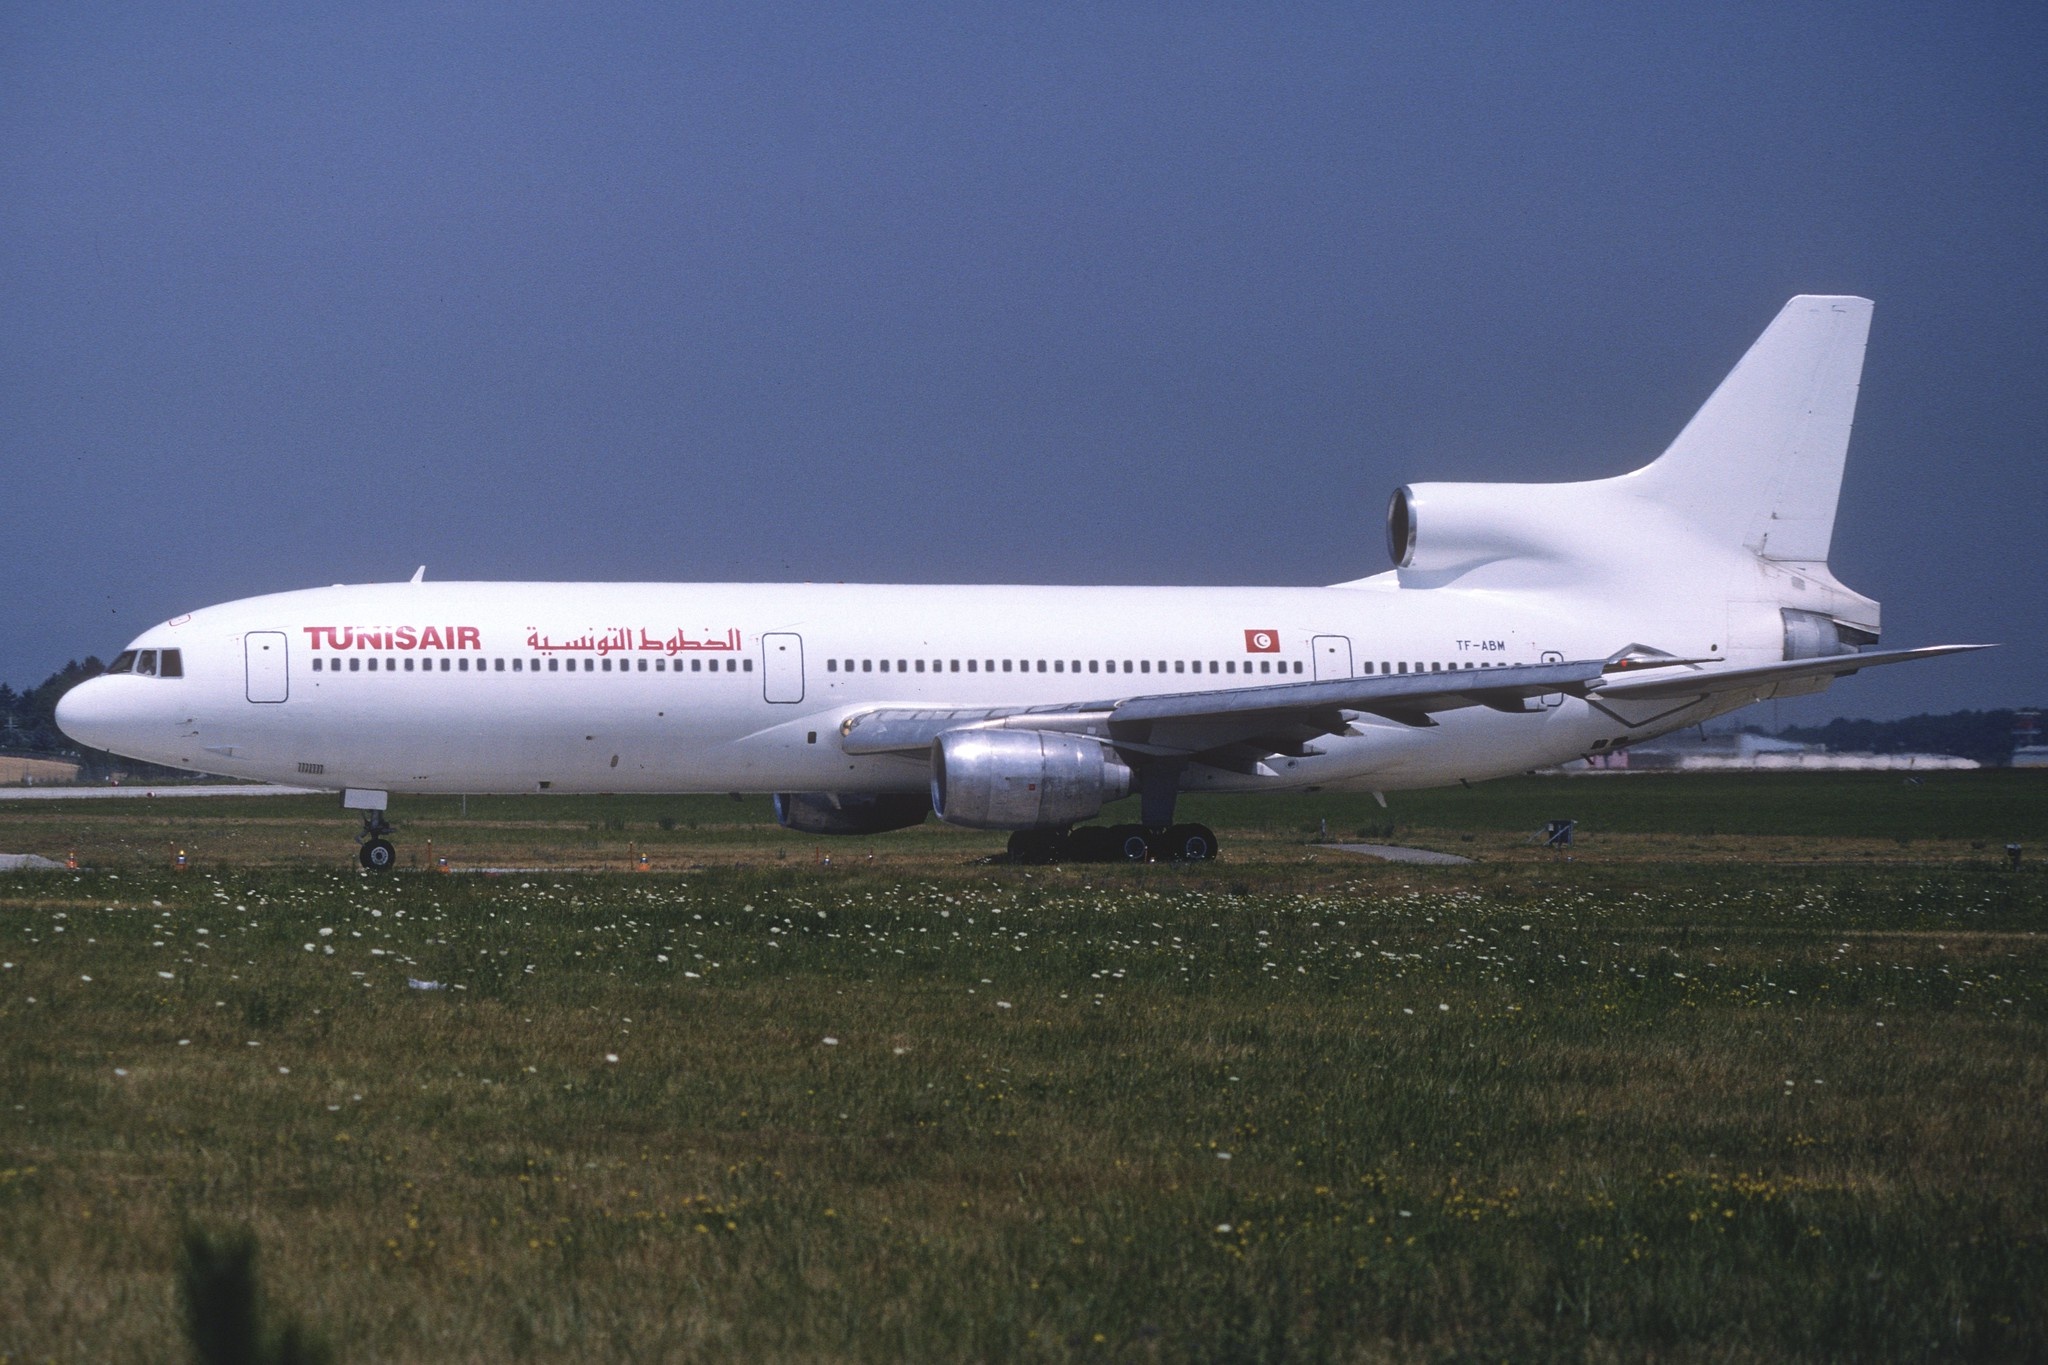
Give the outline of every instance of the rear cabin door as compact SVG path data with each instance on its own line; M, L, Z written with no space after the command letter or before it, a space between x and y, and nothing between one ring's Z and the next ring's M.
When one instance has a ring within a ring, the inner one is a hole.
M804 700L805 688L802 642L799 635L792 633L769 633L762 637L764 668L764 698L769 703L798 703Z
M288 697L287 636L281 632L248 632L245 637L246 695L251 703L283 703Z
M1352 646L1347 636L1320 635L1313 638L1314 670L1316 680L1347 679L1353 676Z

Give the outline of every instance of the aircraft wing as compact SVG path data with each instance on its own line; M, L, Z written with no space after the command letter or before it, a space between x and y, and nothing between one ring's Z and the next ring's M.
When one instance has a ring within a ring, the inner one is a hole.
M882 709L853 715L841 724L842 747L851 754L924 752L941 732L966 727L1051 730L1089 734L1140 754L1194 756L1237 768L1270 753L1303 754L1307 743L1320 735L1348 733L1356 713L1374 714L1416 727L1434 726L1433 713L1478 705L1511 712L1539 709L1544 694L1587 695L1616 661L1597 660L1283 683L1198 692L1152 694L1036 708Z
M1793 681L1844 676L1866 668L1994 647L1987 645L1948 645L1839 655L1728 669L1703 669L1659 677L1634 678L1605 682L1595 690L1601 699L1628 700L1657 700L1701 696L1730 691L1765 690Z

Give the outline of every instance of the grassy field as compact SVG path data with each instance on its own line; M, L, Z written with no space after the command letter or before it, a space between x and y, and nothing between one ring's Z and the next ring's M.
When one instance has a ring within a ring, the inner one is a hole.
M2048 877L2048 782L1991 774L1549 779L1414 796L1189 803L1225 835L1226 858L1208 867L1007 868L995 837L934 829L829 845L766 825L760 803L632 798L420 802L401 807L402 855L532 872L363 876L332 801L0 804L0 850L79 854L85 870L0 878L0 1359L167 1359L184 1349L175 1271L184 1232L254 1233L271 1319L298 1321L343 1360L1304 1359L2038 1359L2048 1352ZM1314 848L1328 834L1463 851L1471 867L1394 867ZM1544 818L1577 817L1584 837L1569 862L1528 842ZM2007 840L2028 845L2021 871L2001 867Z

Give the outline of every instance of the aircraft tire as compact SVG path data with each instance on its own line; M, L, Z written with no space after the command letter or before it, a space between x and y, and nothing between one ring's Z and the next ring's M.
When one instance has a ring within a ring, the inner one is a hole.
M1122 825L1111 828L1113 860L1137 863L1151 861L1153 857L1155 836L1141 826L1133 825Z
M393 845L384 839L378 838L364 843L359 850L359 861L365 869L373 871L387 871L395 865L395 851Z
M1165 845L1173 862L1196 862L1207 861L1216 857L1217 847L1216 835L1207 827L1197 824L1174 825L1166 832Z

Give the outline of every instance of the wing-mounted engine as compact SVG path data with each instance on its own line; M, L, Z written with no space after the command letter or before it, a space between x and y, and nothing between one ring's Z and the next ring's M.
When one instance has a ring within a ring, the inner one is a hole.
M1092 817L1108 802L1130 794L1133 774L1108 746L1085 736L1046 731L983 729L957 729L938 734L932 745L931 808L947 823L986 829L1060 828Z
M777 793L772 797L776 818L782 826L800 832L827 835L868 835L912 827L922 823L933 812L931 803L924 794Z

